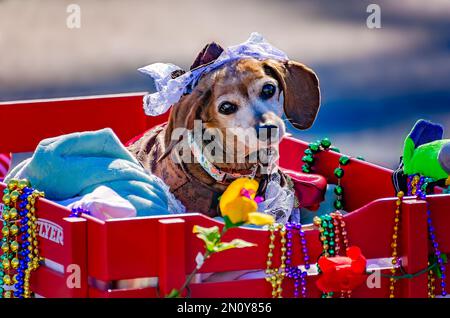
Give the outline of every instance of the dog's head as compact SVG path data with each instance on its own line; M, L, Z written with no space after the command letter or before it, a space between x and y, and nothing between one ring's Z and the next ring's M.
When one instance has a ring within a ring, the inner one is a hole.
M274 143L273 136L276 131L276 143L282 138L285 132L285 126L282 118L283 112L295 128L303 130L312 126L320 106L320 98L319 83L316 75L312 70L300 63L294 61L282 62L274 60L259 60L251 58L246 58L230 62L215 70L203 76L190 94L185 95L172 109L166 134L166 145L169 149L175 142L171 137L171 132L177 128L193 129L195 120L201 120L205 128L220 130L224 139L225 148L229 147L228 142L230 133L237 140L237 144L243 143L246 154L252 151L255 139L259 140L268 136L272 136L271 142Z

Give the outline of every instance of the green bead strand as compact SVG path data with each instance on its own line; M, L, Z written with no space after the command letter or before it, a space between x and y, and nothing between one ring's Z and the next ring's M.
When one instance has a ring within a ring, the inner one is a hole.
M334 208L338 210L342 210L343 208L343 204L341 200L336 200L334 203Z
M306 173L310 173L311 171L311 167L307 164L305 163L302 167L302 172Z
M334 193L339 196L341 196L343 194L343 190L342 186L338 185L337 185L334 190Z
M350 158L346 156L342 156L341 158L340 156L339 163L342 165L347 165L349 163L350 159Z
M339 167L334 170L334 175L338 178L342 178L344 174L344 170L341 168Z
M323 148L328 149L331 145L331 141L327 138L323 138L325 139L322 139L320 143Z
M318 152L319 150L320 152L320 144L319 144L315 142L314 143L310 143L309 145L309 149L314 153Z
M302 157L302 161L305 163L312 164L314 161L314 159L312 155L306 155Z

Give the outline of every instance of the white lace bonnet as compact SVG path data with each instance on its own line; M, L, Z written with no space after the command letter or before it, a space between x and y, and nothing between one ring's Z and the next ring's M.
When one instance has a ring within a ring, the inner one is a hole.
M189 93L191 88L194 87L203 74L207 73L220 67L226 63L237 59L248 58L255 58L260 60L269 59L273 59L281 61L285 61L289 60L285 53L269 44L259 33L254 32L246 42L238 45L228 47L212 62L195 68L177 77L173 78L172 74L175 72L185 72L179 67L170 63L156 63L137 69L141 72L153 78L156 88L156 92L145 95L143 100L145 113L150 116L157 116L167 112L172 105L178 102L183 95Z

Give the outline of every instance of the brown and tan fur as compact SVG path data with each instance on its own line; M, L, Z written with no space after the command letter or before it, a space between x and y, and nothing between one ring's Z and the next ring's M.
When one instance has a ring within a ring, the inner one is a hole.
M318 80L314 72L298 62L291 61L284 63L272 60L261 61L250 58L229 63L214 71L203 76L191 93L182 97L180 101L173 106L167 125L146 133L142 138L128 148L147 169L165 181L178 199L185 205L188 211L201 212L210 215L215 215L217 198L226 188L228 184L220 184L207 174L198 163L175 164L169 154L176 148L177 141L171 139L172 132L177 128L193 129L194 120L201 119L205 128L220 129L225 137L227 128L256 128L262 125L272 125L277 127L280 141L285 132L285 125L281 118L283 111L290 122L298 129L307 129L312 125L320 106L320 96ZM217 167L229 171L243 171L250 168L250 163L215 163ZM276 93L269 100L260 100L261 87L267 83L272 83L276 88ZM219 105L225 101L239 106L236 113L226 115L219 112ZM255 151L236 135L238 142L244 143L245 155ZM223 151L230 146L224 141ZM257 174L256 179L261 181L262 175ZM257 138L256 133L252 138Z

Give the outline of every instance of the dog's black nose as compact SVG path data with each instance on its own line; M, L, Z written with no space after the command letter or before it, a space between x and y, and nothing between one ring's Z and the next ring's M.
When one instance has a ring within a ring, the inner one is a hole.
M276 136L278 128L278 126L271 124L267 124L265 125L261 125L257 126L256 131L258 139L261 139L266 140Z

